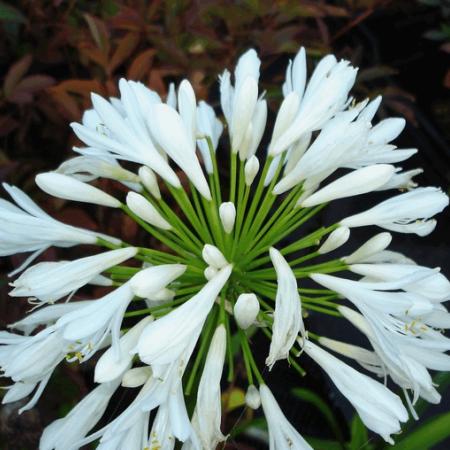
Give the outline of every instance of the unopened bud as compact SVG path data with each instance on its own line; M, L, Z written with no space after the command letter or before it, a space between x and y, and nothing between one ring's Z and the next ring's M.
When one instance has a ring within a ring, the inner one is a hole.
M350 229L344 226L340 226L340 227L333 231L328 237L318 250L318 254L325 254L329 252L333 251L341 246L346 243L350 236Z
M204 270L204 274L205 278L209 281L217 274L218 270L210 266L209 266Z
M126 201L127 205L131 211L146 222L154 226L165 230L169 230L173 227L165 220L157 210L145 197L140 194L131 191L127 194Z
M228 235L232 231L235 223L236 213L235 205L231 202L225 202L220 205L219 209L219 213L222 224L224 230Z
M254 323L257 317L260 310L260 305L255 294L251 293L246 294L241 294L238 298L234 306L234 316L237 323L241 329L246 329Z
M152 195L157 199L161 199L161 195L159 187L155 173L147 166L141 166L138 172L140 180L144 186L150 193Z
M208 265L216 269L220 269L226 266L228 263L223 255L219 249L213 245L207 243L203 248L202 255L203 259Z
M247 186L250 186L253 182L259 170L259 161L257 157L253 155L247 161L245 165L244 171L245 173L245 182Z
M261 404L261 400L259 391L254 385L250 385L247 390L245 397L245 401L247 406L254 410L258 409L259 408Z

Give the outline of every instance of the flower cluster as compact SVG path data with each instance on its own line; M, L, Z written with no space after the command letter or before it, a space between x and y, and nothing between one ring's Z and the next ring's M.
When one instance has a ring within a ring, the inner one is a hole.
M265 364L270 369L281 360L288 360L292 367L302 373L302 359L311 358L355 408L365 425L390 443L409 415L400 397L375 378L389 378L404 391L411 415L419 397L436 404L441 399L428 370L450 370L450 341L440 330L450 328L450 316L443 303L450 299L450 282L436 269L422 267L402 254L388 250L392 237L389 231L423 236L432 232L436 223L433 217L448 205L448 197L437 187L417 187L413 179L421 170L404 171L393 165L414 155L416 149L399 149L391 143L404 128L404 119L394 118L371 124L381 101L379 97L357 103L348 95L358 70L329 54L318 62L308 82L305 52L302 48L287 68L282 101L272 128L266 127L268 111L265 93L258 88L260 61L254 49L241 56L233 75L227 70L220 76L220 100L230 144L228 180L218 170L224 163L217 149L225 126L209 104L197 100L190 82L183 80L176 91L172 85L165 100L142 84L124 79L119 81L120 98L106 99L92 93L93 108L71 127L85 146L73 149L79 154L53 172L38 174L35 182L46 193L70 201L79 201L122 210L161 244L153 248L133 246L116 238L61 223L42 210L19 188L3 185L14 201L0 200L0 255L32 252L22 265L14 270L11 297L28 297L36 309L0 335L0 364L4 376L12 379L2 403L16 401L31 396L21 410L33 408L57 366L64 361L81 364L99 353L93 380L99 385L66 415L47 426L40 441L40 450L70 450L98 440L98 449L171 450L180 440L184 449L214 449L227 438L221 427L221 383L225 366L229 381L235 378L234 357L243 358L248 384L246 400L251 409L262 407L267 420L271 450L312 448L287 420L268 387L248 339L256 331L269 337ZM372 192L381 199L376 205L309 233L303 225L332 201ZM304 321L308 313L329 314L353 325L367 337L368 349L315 334ZM106 250L77 260L31 263L51 246L66 247L85 244L101 246ZM119 386L135 391L134 401L101 429L94 429ZM349 240L353 228L374 225L383 229L354 252L327 258ZM90 184L102 176L122 184L130 191L123 200ZM97 299L73 300L73 294L89 284L109 287L109 294ZM184 400L197 392L194 413L189 414ZM364 374L342 361L337 355L356 361ZM241 346L237 354L231 348L231 338ZM264 134L268 141L267 149L259 150ZM395 191L388 200L382 191Z

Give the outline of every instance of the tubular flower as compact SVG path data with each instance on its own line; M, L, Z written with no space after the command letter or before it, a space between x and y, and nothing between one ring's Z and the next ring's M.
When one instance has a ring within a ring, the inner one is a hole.
M287 68L279 110L271 125L267 102L259 85L261 63L255 50L249 49L239 60L234 71L225 70L220 77L220 114L204 101L198 102L192 85L184 79L177 89L171 83L166 100L139 82L119 80L120 98L104 98L92 93L92 109L85 112L81 122L70 125L84 146L74 148L78 155L51 172L38 174L35 182L47 194L65 200L91 204L125 214L159 244L148 249L143 242L131 242L56 221L17 187L3 185L14 201L0 200L0 256L30 252L25 262L11 273L11 297L29 297L36 305L35 310L0 333L0 364L2 375L12 380L2 401L8 403L31 397L21 410L34 407L59 363L81 364L95 357L94 388L68 415L46 426L39 449L78 449L96 440L99 450L181 449L212 450L231 432L221 420L221 388L226 378L234 383L243 379L233 360L242 359L247 380L245 401L250 408L264 412L268 426L268 444L271 450L310 449L310 445L284 415L264 379L265 367L255 359L250 337L261 332L268 337L265 366L288 370L288 364L303 374L302 362L309 358L315 361L314 370L323 369L370 429L391 443L409 416L398 394L371 377L390 378L404 393L411 414L419 397L436 404L441 398L429 370L450 370L450 341L440 330L450 328L450 315L444 303L450 299L450 283L438 268L428 268L388 248L396 232L426 236L437 226L435 216L448 205L448 197L437 187L418 187L413 179L422 169L404 171L395 165L415 154L417 149L399 149L392 143L406 124L400 117L374 121L382 97L354 102L350 94L358 69L328 54L318 63L308 80L305 49L301 49ZM316 334L309 326L308 315L327 314L354 325L368 340L367 348ZM369 193L375 198L374 203L334 222L312 230L310 220L328 205L332 208ZM87 244L90 250L77 259L33 262L52 245L60 249ZM123 389L136 393L129 404L108 421L103 415L115 391ZM346 248L363 225L384 228L357 249ZM228 160L221 161L225 122L228 134L229 177L221 177ZM95 300L90 294L89 284L104 286L105 294ZM357 362L361 373L321 347ZM104 192L95 182L107 177L112 192ZM184 395L197 402L186 406ZM352 307L340 304L345 297ZM104 426L91 432L97 422Z

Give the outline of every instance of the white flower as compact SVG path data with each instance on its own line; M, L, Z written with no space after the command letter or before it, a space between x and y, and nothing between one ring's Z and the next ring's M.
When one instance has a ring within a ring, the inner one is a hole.
M201 331L204 322L217 296L227 281L231 273L231 266L229 265L219 271L217 275L213 278L194 296L188 301L166 315L148 325L142 334L138 344L138 351L140 359L147 364L166 364L172 362L181 356L187 343L196 342Z
M63 418L53 422L44 429L39 445L39 450L66 450L72 448L75 443L92 429L100 419L105 411L111 397L115 391L118 385L117 381L109 383L103 384L97 387L85 397Z
M97 188L78 180L75 178L55 172L40 173L36 177L36 184L45 192L56 197L71 200L96 204L115 208L119 208L122 204L118 200Z
M30 335L37 327L44 325L48 326L52 324L61 317L67 313L71 312L90 304L90 301L76 301L78 302L73 302L50 305L36 310L19 321L9 325L9 328L20 330L26 335Z
M432 217L443 210L449 203L448 197L440 189L432 187L418 188L406 193L401 194L384 201L364 212L343 219L340 224L351 228L355 227L371 225L376 225L389 230L406 233L413 233L423 236L432 232L436 224L435 220L428 220Z
M223 130L222 122L217 118L213 108L204 101L199 101L197 108L197 131L199 135L197 140L197 144L202 156L206 171L209 175L213 173L213 166L208 143L205 137L209 137L211 141L212 149L215 152L217 148L219 140Z
M28 403L20 409L20 412L30 409L35 405L47 384L52 373L55 368L64 357L65 353L63 341L60 334L56 331L54 327L49 327L32 336L23 336L10 333L4 331L0 333L0 366L4 376L11 378L16 384L10 388L12 392L9 397L3 398L4 402L22 398L26 396L34 390L36 391Z
M288 358L289 352L296 340L299 332L301 332L303 336L305 332L301 312L301 303L297 288L296 278L288 263L279 251L272 247L270 250L270 257L277 275L277 288L275 304L274 317L272 329L273 333L269 353L266 363L271 369L277 360Z
M62 223L54 219L33 202L29 196L16 187L4 184L3 186L11 196L18 206L6 200L0 199L0 255L4 256L24 252L34 252L23 265L14 271L14 274L22 270L50 246L67 247L79 244L92 244L96 242L98 236L102 236L117 244L118 240L111 238L86 230Z
M165 230L170 230L172 227L164 218L152 204L143 196L135 192L130 191L127 195L126 202L131 211L135 214L140 218L152 225L158 228Z
M164 288L174 280L182 275L186 271L186 266L181 264L167 264L165 265L161 265L149 267L140 271L131 278L130 283L131 288L134 294L143 298L154 298L164 290ZM166 294L165 290L162 294Z
M29 268L18 278L12 283L13 289L10 293L11 296L29 296L34 297L43 302L55 301L75 291L86 284L103 271L126 260L131 258L136 255L137 249L133 247L126 248L110 251L72 261L50 266L46 263L39 263Z
M260 309L260 305L258 300L255 294L250 293L248 294L240 294L233 308L233 312L235 319L237 323L241 329L246 329L252 325L255 321L259 313Z
M236 215L236 210L233 202L223 202L219 207L219 214L222 224L224 230L228 235L232 231L234 226Z
M180 115L172 108L164 104L157 104L153 106L151 119L149 119L149 126L153 137L160 146L186 174L190 180L200 193L204 197L208 200L212 199L208 184L206 180L195 152L195 144L190 137L187 129Z
M377 189L378 190L398 189L402 190L407 189L405 190L410 190L417 187L417 183L413 181L413 177L417 176L423 172L423 170L419 168L404 172L399 172L400 168L399 167L397 171L386 184Z
M139 176L121 167L116 160L108 155L103 157L99 156L95 157L89 156L79 156L63 162L55 172L73 177L83 182L89 182L101 177L124 182L139 183Z
M306 353L327 372L335 385L352 404L355 408L365 425L370 429L379 434L388 442L392 444L394 443L390 435L400 431L400 422L406 422L408 419L408 414L402 403L401 399L386 387L365 375L360 373L311 342L306 340L303 344L303 348Z
M153 317L149 316L140 321L123 336L119 339L119 352L120 356L118 359L113 347L109 348L99 359L95 367L94 381L98 383L105 383L114 380L123 374L131 364L134 355L132 351L134 349L145 326L153 320Z
M338 248L347 242L350 236L350 231L348 227L340 226L332 232L318 250L318 253L325 254L330 252Z
M206 359L202 375L199 383L196 407L193 416L192 423L198 437L204 449L215 449L219 443L227 439L220 430L221 420L221 395L220 384L225 357L226 347L226 331L224 325L220 325L216 330L212 338Z
M147 448L151 450L155 449L160 450L173 450L175 446L175 438L171 430L170 417L169 412L169 408L167 404L162 404L159 408L153 423Z
M99 129L91 129L76 123L71 124L72 128L80 139L88 145L100 150L100 154L109 154L118 159L124 159L148 166L164 179L175 187L180 187L179 179L161 154L156 149L149 134L144 118L150 114L152 106L160 101L153 96L150 90L139 84L120 80L121 94L121 107L123 111L119 112L114 106L100 96L93 94L92 101L95 110L104 125Z
M286 450L290 449L294 450L312 450L312 448L302 437L289 422L284 415L269 388L264 384L260 386L260 394L261 402L267 422L269 433L270 450Z
M111 335L112 343L112 347L118 360L121 356L121 347L119 342L120 336L120 329L124 313L133 297L133 293L128 282L103 297L89 303L88 305L66 314L57 321L55 327L62 332L64 339L72 343L76 358L85 361L91 357L100 347L104 343L106 338Z
M238 151L244 139L248 128L251 123L254 114L258 99L258 86L260 62L255 51L251 49L241 56L235 70L235 84L234 89L231 85L229 72L225 71L220 79L221 106L230 128L231 146L234 153Z
M302 207L310 207L333 200L363 194L372 191L386 184L393 175L395 171L394 166L383 164L368 166L349 173L332 182L300 202Z
M360 310L364 317L362 318L354 312L349 315L352 310L339 308L343 314L357 326L369 339L377 354L395 382L405 389L412 389L414 393L414 402L421 396L434 402L439 401L439 397L432 384L432 380L420 353L421 349L425 350L439 359L444 351L450 349L450 340L438 333L421 322L436 310L434 304L428 297L412 292L391 292L387 290L406 289L409 285L417 286L416 282L422 282L427 284L427 277L433 278L435 272L428 269L411 265L412 271L402 277L390 282L373 282L353 281L322 274L315 274L311 276L316 282L345 296Z
M296 118L287 130L278 138L271 151L273 155L279 154L285 150L304 134L311 131L319 130L332 117L346 106L349 91L354 83L356 75L356 69L349 65L349 61L343 61L337 62L334 56L328 54L319 62L310 79L300 103L299 111Z

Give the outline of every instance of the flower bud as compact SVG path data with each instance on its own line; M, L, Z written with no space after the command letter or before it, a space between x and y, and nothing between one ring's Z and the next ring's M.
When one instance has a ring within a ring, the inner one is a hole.
M207 244L203 247L202 256L205 262L210 266L216 269L220 269L226 266L228 263L223 255L220 250L216 247L210 244Z
M342 258L345 263L350 264L356 263L362 261L371 256L386 249L392 241L392 235L387 232L379 233L371 238L350 255Z
M241 294L238 298L234 306L234 313L235 319L237 323L241 329L246 329L252 325L255 321L258 315L260 308L259 303L255 294L250 293L248 294Z
M245 165L244 171L245 173L245 182L247 186L250 186L253 182L259 170L259 161L257 157L253 155L247 161Z
M204 270L204 274L205 278L209 281L217 274L218 270L210 266L209 266Z
M254 385L250 385L247 390L245 397L245 401L247 406L254 410L258 409L259 408L261 404L261 400L259 391Z
M68 200L90 203L117 208L121 206L120 201L99 189L69 176L53 172L44 173L38 174L35 179L37 185L45 192L56 197Z
M129 370L123 375L122 380L122 387L133 388L141 386L147 381L152 374L152 369L148 366L133 368Z
M186 265L176 264L168 264L164 265L154 266L142 270L131 278L130 283L131 288L134 294L142 298L152 298L152 296L164 289L167 285L184 273L186 269Z
M148 191L157 199L161 199L161 195L159 187L155 173L147 166L141 166L138 172L141 182Z
M227 234L231 233L235 223L236 213L235 205L231 202L225 202L220 205L219 209L219 213L222 224L224 230Z
M344 226L340 226L340 227L333 231L328 237L318 250L318 254L325 254L335 250L341 246L346 243L350 236L350 229Z
M145 197L140 194L131 191L127 194L126 201L127 205L131 211L146 222L158 228L166 230L170 230L172 227L161 215L157 210Z

